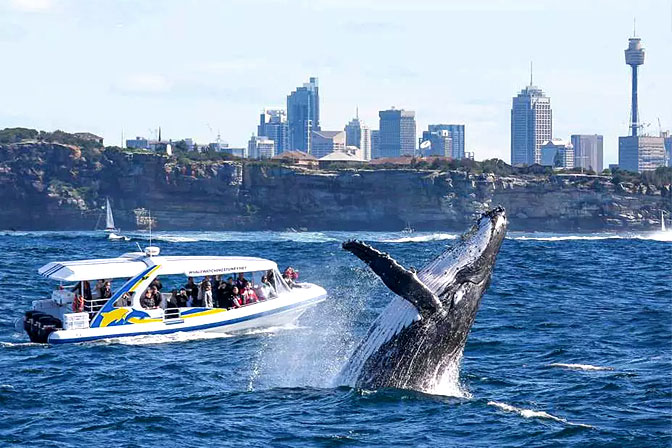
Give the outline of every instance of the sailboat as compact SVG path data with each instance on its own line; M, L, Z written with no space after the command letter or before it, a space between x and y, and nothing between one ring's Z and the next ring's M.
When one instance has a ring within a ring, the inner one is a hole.
M128 241L131 239L128 237L120 234L120 229L116 228L114 223L114 219L110 202L108 197L106 200L106 226L104 231L108 234L108 240Z
M665 222L664 213L661 209L661 232L666 232L666 227Z

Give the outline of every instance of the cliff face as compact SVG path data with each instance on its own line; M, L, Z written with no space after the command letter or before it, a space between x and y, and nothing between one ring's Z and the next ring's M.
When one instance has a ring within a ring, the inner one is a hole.
M461 230L471 223L474 216L489 207L500 204L506 207L513 230L562 231L636 229L647 229L659 226L660 210L672 211L672 198L668 187L658 189L642 185L614 185L610 178L590 176L510 177L424 170L347 170L330 172L229 162L189 162L148 154L127 154L117 151L80 150L76 147L57 144L33 143L0 146L0 228L61 229L65 228L92 229L101 214L105 197L109 197L113 205L116 221L122 228L133 229L146 211L150 210L157 229L282 229L286 228L399 230L409 224L417 230Z

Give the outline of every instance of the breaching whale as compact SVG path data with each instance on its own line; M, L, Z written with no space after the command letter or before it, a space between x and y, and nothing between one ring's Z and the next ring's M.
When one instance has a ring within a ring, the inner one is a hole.
M397 295L374 322L365 337L355 350L337 379L338 384L366 389L391 388L409 389L432 393L447 371L459 365L468 333L474 321L482 296L489 285L495 260L506 233L507 222L504 208L498 207L482 214L473 227L461 237L458 243L441 254L419 271L406 269L389 256L362 242L353 240L343 243L343 247L365 262L381 279L386 286Z

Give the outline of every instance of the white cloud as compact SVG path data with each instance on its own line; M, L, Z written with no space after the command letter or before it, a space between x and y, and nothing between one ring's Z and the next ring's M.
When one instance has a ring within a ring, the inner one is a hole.
M11 8L19 11L30 12L44 12L49 10L52 8L53 4L52 0L10 0L10 4Z

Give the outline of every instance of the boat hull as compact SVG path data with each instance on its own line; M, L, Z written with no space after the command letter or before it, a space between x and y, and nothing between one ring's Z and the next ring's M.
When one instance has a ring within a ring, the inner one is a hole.
M182 313L183 319L125 325L120 325L74 330L58 330L49 335L48 340L49 344L61 344L93 341L103 339L150 335L158 335L185 332L201 331L227 333L236 333L255 329L281 326L290 324L300 317L307 309L326 299L326 290L313 285L305 290L305 294L291 295L235 309L228 310L222 309L210 309L194 313L192 318L188 312L197 310L185 308Z

